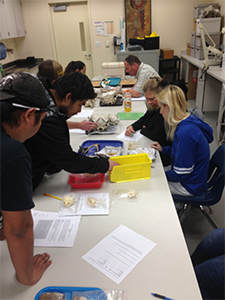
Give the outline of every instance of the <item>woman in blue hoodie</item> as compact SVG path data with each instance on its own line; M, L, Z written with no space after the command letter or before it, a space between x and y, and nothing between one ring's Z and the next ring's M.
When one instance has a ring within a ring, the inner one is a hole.
M187 112L187 105L184 93L179 87L172 85L167 85L157 96L157 100L160 108L160 112L164 117L167 134L167 137L173 142L172 146L162 147L158 142L152 143L153 148L171 156L171 170L166 171L167 180L172 194L185 195L183 196L200 195L207 189L207 178L210 156L209 142L210 144L213 140L213 131L210 126L195 116Z

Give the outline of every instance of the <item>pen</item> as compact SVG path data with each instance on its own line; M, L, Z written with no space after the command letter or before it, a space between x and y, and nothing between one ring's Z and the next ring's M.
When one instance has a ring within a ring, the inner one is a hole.
M154 293L151 293L152 295L158 298L163 299L170 300L174 300L165 296Z
M63 200L61 198L51 195L50 194L44 193L44 195L50 197L60 200Z
M134 133L132 132L130 136L131 137L132 137Z

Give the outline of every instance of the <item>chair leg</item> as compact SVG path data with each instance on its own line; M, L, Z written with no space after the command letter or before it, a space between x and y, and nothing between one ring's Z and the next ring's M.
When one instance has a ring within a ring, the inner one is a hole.
M178 211L178 216L181 224L183 222L186 216L185 214L187 210L189 207L189 205L188 204L184 204L183 208Z
M216 229L218 228L211 218L209 216L204 209L202 205L199 205L199 207L201 211L208 221L213 228Z

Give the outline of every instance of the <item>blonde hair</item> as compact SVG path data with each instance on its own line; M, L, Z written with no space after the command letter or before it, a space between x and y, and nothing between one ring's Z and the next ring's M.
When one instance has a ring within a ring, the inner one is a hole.
M155 94L157 94L162 91L163 88L165 87L166 83L163 78L162 78L158 76L152 76L151 78L146 81L145 82L142 88L144 93L151 91L155 92ZM148 109L150 110L154 110L154 108L153 108L148 104L147 99L145 102Z
M187 118L187 117L191 114L187 112L187 107L188 107L184 93L180 87L173 85L168 85L158 94L156 95L157 101L163 105L168 105L169 107L169 111L168 116L166 122L167 126L166 127L167 135L168 139L173 140L174 136L174 133L176 129L178 124L183 120Z

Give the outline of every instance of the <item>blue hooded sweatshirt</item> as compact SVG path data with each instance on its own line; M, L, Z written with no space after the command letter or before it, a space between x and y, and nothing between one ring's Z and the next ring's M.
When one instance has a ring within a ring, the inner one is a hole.
M213 131L211 127L200 119L193 115L191 115L186 119L181 121L176 128L172 146L163 147L162 152L171 156L171 170L166 172L167 180L173 182L180 182L183 187L190 193L194 195L200 195L207 189L207 178L209 165L210 155L209 143L213 142Z

